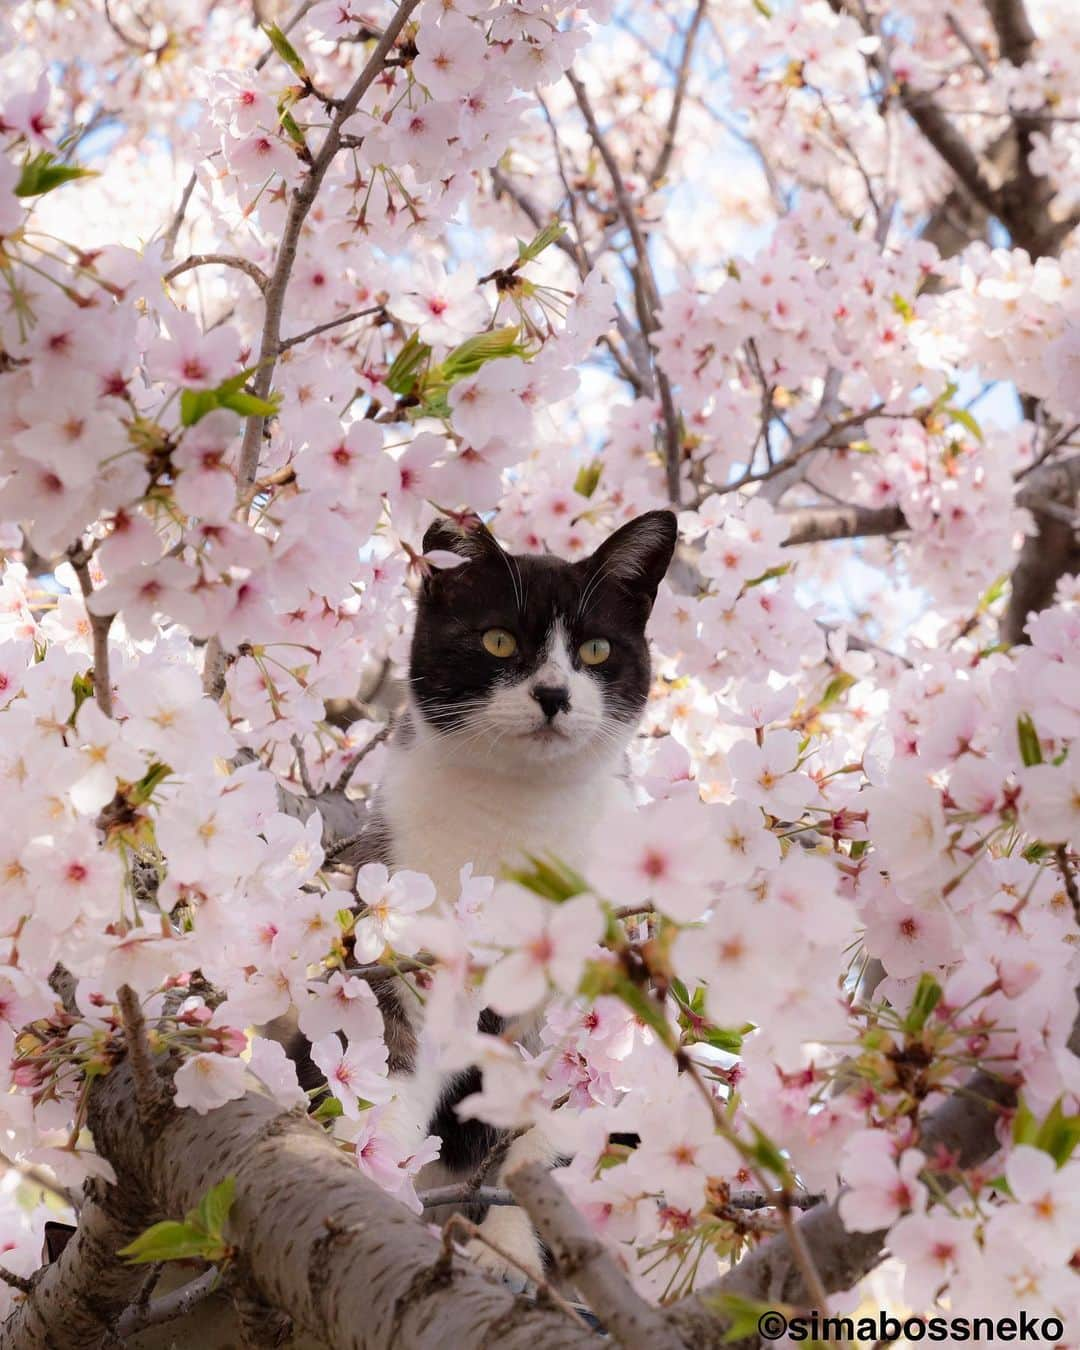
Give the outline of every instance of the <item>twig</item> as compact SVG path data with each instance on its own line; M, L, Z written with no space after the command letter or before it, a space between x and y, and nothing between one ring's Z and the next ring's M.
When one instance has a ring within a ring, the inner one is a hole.
M684 1344L666 1320L662 1312L641 1300L605 1245L590 1232L585 1221L547 1168L537 1163L528 1163L514 1170L506 1180L510 1190L531 1217L539 1233L550 1250L561 1276L577 1288L615 1341L626 1350L685 1350Z
M636 259L636 266L633 270L641 325L646 341L658 328L659 294L647 247L636 212L617 161L600 128L586 90L572 69L567 71L567 79L573 90L590 136L608 172L620 214L629 233ZM681 500L681 471L682 431L669 379L649 348L665 426L665 461L668 497L677 508Z
M730 1208L751 1211L767 1208L777 1207L781 1203L775 1194L755 1191L731 1192L725 1204ZM792 1192L787 1194L784 1202L789 1208L803 1210L812 1209L826 1200L824 1193Z
M777 1201L790 1249L815 1306L823 1315L828 1316L828 1295L805 1238L794 1218L793 1207L789 1202L789 1194L786 1190L778 1193Z
M678 126L687 88L694 46L709 0L699 0L688 27L678 70L675 79L672 103L661 149L648 176L649 187L655 187L666 175L675 147Z
M119 1318L116 1327L116 1335L124 1340L147 1327L159 1325L184 1315L215 1291L218 1279L217 1268L211 1268L195 1279L171 1292L142 1305L132 1304Z
M473 1188L469 1182L452 1185L447 1185L418 1192L418 1199L425 1210L448 1204L470 1203L482 1203L491 1206L512 1206L518 1203L509 1190L503 1188L484 1186Z
M992 71L985 54L967 32L955 11L950 9L945 12L946 22L960 42L965 48L985 80L990 80L992 76Z
M248 275L261 291L265 292L269 279L258 265L247 259L235 255L216 253L206 253L191 256L176 265L163 275L163 281L169 282L186 272L199 267L210 265L219 265L236 269Z
M278 349L280 354L324 332L364 317L384 312L384 305L374 305L360 310L351 312L315 326L297 335L281 341Z
M0 1166L19 1173L24 1180L50 1193L78 1213L80 1206L80 1198L53 1178L36 1166L19 1162L0 1152Z
M93 647L93 681L96 702L103 713L111 718L113 714L108 642L108 636L115 614L99 615L91 612L88 603L86 607L91 630ZM89 556L80 544L68 550L68 557L76 574L84 600L88 601L95 592L89 571Z
M299 735L292 735L291 744L295 753L302 786L309 797L314 797L316 792L310 777L305 753L302 741Z
M613 918L621 920L641 916L655 914L655 906L650 902L644 902L620 907L613 910Z
M197 179L197 172L193 169L183 190L177 210L172 219L162 238L163 246L163 256L165 260L171 260L174 254L176 243Z
M29 1293L33 1286L31 1280L15 1273L0 1264L0 1281L23 1293Z
M334 786L336 791L345 791L355 771L365 758L388 739L393 730L393 722L389 722L379 729L374 736L349 759L338 778Z
M1076 876L1069 858L1066 846L1062 844L1055 849L1055 858L1065 886L1066 892L1072 906L1076 921L1080 925L1080 890L1077 885Z
M607 337L603 339L624 378L632 385L636 393L654 394L655 386L647 345L625 315L617 301L615 307L616 327L632 356L633 365ZM502 170L495 166L491 171L491 182L497 194L506 193L537 229L543 228L551 220L551 213L546 211L522 189L513 184ZM556 246L574 261L582 278L587 276L590 266L583 241L573 242L564 233L554 240Z
M127 1052L132 1071L137 1113L144 1131L150 1132L158 1125L163 1107L169 1100L165 1087L158 1074L151 1054L146 1031L146 1025L138 997L132 988L125 984L117 992L117 1001L121 1015Z
M485 1234L480 1227L460 1214L453 1214L443 1227L444 1243L444 1254L448 1259L451 1251L450 1240L455 1231L460 1231L467 1237L486 1246L509 1265L522 1272L531 1283L535 1281L535 1274L517 1258ZM542 1279L536 1282L537 1300L546 1300L562 1311L578 1326L588 1330L589 1326L571 1304L548 1283Z

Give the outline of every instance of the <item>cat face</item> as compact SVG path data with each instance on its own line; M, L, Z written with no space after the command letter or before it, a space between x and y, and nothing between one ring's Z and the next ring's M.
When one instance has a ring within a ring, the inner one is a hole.
M604 750L619 752L633 732L647 699L651 671L644 629L659 585L671 559L676 537L676 519L670 511L652 511L624 525L588 559L573 563L552 556L508 555L479 521L471 530L440 519L425 534L424 551L449 550L466 559L460 566L437 570L423 582L412 644L409 679L412 701L424 732L447 740L447 751L495 770L572 762Z

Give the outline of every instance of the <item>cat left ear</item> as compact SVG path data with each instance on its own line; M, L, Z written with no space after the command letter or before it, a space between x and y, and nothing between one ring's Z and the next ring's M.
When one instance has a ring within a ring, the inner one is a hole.
M596 550L587 562L590 575L618 580L628 589L648 597L650 607L655 599L658 587L670 564L677 540L677 522L675 514L669 510L653 510L633 519L616 531Z

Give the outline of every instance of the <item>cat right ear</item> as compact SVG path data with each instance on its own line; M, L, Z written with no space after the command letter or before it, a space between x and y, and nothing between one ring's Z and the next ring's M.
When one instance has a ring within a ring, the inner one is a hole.
M439 517L426 529L422 545L424 553L443 551L453 553L467 560L471 560L502 551L499 545L480 517L471 513L456 517Z
M439 517L425 531L422 543L423 554L450 553L469 562L483 557L502 553L501 548L480 517L470 513L459 517ZM448 565L449 559L440 566L437 558L423 576L422 593L431 596L443 575L452 576L458 572L460 566Z

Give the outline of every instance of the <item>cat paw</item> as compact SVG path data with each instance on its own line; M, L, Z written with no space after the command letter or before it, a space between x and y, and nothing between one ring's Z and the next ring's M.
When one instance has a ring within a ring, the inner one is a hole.
M511 1264L480 1239L472 1239L463 1246L466 1256L489 1275L507 1286L515 1293L523 1293L530 1289L539 1275L531 1279L519 1268Z

